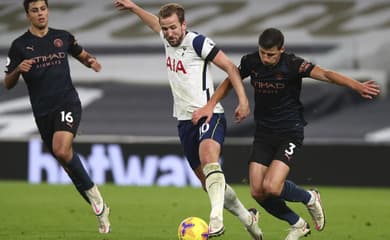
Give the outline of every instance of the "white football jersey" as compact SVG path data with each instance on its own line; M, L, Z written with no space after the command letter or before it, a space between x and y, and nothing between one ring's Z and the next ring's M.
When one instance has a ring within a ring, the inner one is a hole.
M193 32L188 32L179 46L175 47L170 46L168 42L164 38L162 31L161 30L160 35L164 43L166 55L166 64L170 86L172 92L174 105L173 108L173 116L180 120L191 120L193 111L194 111L204 106L210 98L214 92L214 85L210 70L210 64L213 58L215 57L217 49L212 41L204 36ZM225 111L219 102L214 109L214 113L222 113Z

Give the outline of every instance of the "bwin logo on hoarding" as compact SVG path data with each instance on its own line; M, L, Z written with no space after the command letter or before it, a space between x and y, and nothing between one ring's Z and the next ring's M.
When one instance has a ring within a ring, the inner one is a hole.
M107 173L111 173L114 183L118 185L126 185L147 186L151 185L166 186L201 186L200 182L194 174L189 166L185 157L169 154L161 156L153 155L146 155L143 159L137 155L130 155L126 161L123 156L121 146L117 144L91 144L90 156L85 156L79 155L83 164L96 184L103 184L107 181L106 177ZM72 182L66 173L49 152L43 152L42 142L38 139L33 139L29 141L28 164L28 181L31 183L39 183L46 181L50 184L67 184Z

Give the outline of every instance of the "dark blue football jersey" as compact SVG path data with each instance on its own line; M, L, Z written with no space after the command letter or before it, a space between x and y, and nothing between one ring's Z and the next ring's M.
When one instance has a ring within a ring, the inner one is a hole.
M300 95L302 83L302 78L309 76L315 65L293 54L287 53L282 53L280 60L274 67L266 66L262 63L258 52L243 56L239 68L240 74L243 79L250 76L250 80L254 90L255 105L254 112L254 116L257 126L275 132L284 132L298 130L302 130L306 123L303 114L303 106L300 100Z
M80 103L79 97L73 85L70 73L68 58L68 53L75 57L79 55L82 51L82 47L78 44L73 35L66 31L49 28L48 33L43 37L38 37L32 34L28 31L13 41L8 53L8 63L6 72L10 73L25 59L34 59L34 63L30 71L26 73L22 73L23 78L28 88L31 103L34 115L39 116L45 115L66 103Z

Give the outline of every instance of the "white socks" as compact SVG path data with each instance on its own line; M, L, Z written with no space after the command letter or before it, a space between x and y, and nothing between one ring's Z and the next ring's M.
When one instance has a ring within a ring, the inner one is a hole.
M95 184L92 188L86 191L85 192L90 201L91 205L93 210L96 215L100 215L103 212L104 208L104 204L103 199L96 185Z
M224 207L230 212L234 215L238 217L239 219L243 224L243 225L247 227L251 225L253 220L252 221L252 216L249 212L243 205L237 197L236 194L232 188L227 184L226 183L225 196Z
M206 178L205 185L210 201L211 205L211 209L210 218L219 222L222 223L223 219L223 208L224 204L225 186L225 178L219 163L209 163L204 166L203 171Z
M300 218L299 219L294 225L291 226L295 228L300 228L304 226L305 226L306 223L304 219Z
M225 183L225 178L219 163L209 163L203 168L203 172L206 177L206 184L205 182L207 193L208 193L211 205L211 210L210 219L217 219L222 222L223 220L223 207L225 208L234 215L237 216L244 226L250 226L252 223L252 216L249 212L243 205L237 197L235 192L230 186Z

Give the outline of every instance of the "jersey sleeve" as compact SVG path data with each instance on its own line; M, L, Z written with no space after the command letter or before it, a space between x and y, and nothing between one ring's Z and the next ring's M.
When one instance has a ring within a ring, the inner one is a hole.
M5 73L10 73L15 70L16 67L23 61L23 57L21 55L20 50L19 52L15 42L13 42L9 50L6 63L5 69Z
M206 60L207 61L212 61L215 57L219 51L219 49L212 40L202 35L197 35L193 40L193 47L199 57Z
M83 49L78 43L74 36L72 34L68 33L69 34L68 39L69 43L68 41L69 46L68 51L73 57L77 57L81 53Z
M316 65L300 57L293 55L291 59L292 65L294 69L298 74L298 76L302 78L307 77L309 77L312 70L315 66Z
M250 70L248 68L248 56L246 55L241 58L240 65L238 67L240 74L241 78L243 79L249 76L250 74Z

